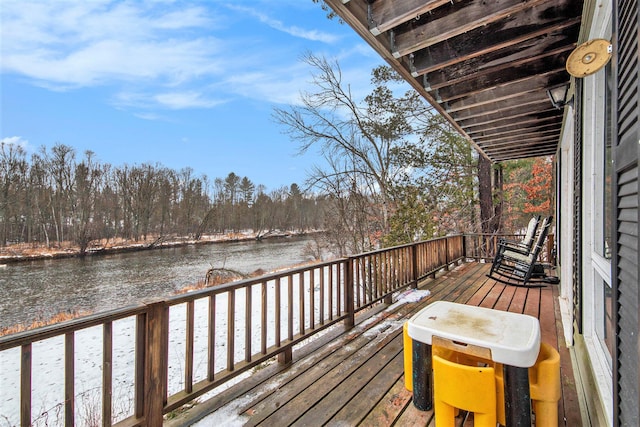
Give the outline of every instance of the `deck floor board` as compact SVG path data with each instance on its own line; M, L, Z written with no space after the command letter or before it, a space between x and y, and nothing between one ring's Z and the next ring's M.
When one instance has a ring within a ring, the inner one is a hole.
M507 286L487 277L489 264L467 263L445 273L440 277L423 282L419 288L430 290L430 295L420 301L392 305L367 317L364 313L360 315L354 328L339 334L334 338L311 352L294 353L294 360L289 368L274 373L272 377L243 391L244 395L241 403L229 402L225 405L218 405L226 415L231 409L244 425L276 425L391 426L433 425L433 411L420 411L413 406L411 393L405 389L403 362L402 324L427 304L436 300L444 300L528 314L538 317L540 321L542 340L551 344L560 351L563 396L559 406L559 425L581 425L580 413L569 351L565 345L559 318L558 289L556 285L534 288ZM471 415L466 419L461 415L456 424L460 426L472 425ZM208 416L216 420L216 412Z

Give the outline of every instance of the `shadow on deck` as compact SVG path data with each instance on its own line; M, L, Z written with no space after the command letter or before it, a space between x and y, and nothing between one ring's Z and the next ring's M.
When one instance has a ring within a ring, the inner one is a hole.
M430 290L430 295L417 302L405 302L408 298L374 312L361 315L355 328L346 331L338 327L294 352L292 365L285 367L273 364L255 372L248 378L164 424L170 426L195 425L199 426L254 425L274 426L295 425L385 426L434 425L433 411L418 411L412 404L412 394L404 388L402 329L403 323L416 312L434 300L444 300L532 315L540 320L542 341L550 344L559 350L561 357L562 397L559 404L559 425L573 426L582 425L571 359L562 334L557 285L548 285L542 288L528 288L507 286L486 277L490 264L464 264L436 279L423 283L419 290ZM468 419L460 418L459 425L472 425ZM409 289L404 295L419 294Z

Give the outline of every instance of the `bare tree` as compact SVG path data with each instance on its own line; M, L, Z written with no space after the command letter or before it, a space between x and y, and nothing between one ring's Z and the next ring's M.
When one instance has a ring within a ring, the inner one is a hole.
M103 170L95 161L93 152L87 150L84 160L76 165L74 176L75 182L74 188L75 192L71 202L72 210L74 240L79 247L80 254L84 255L88 246L92 239L96 237L96 232L94 218L96 203L101 185L102 174Z
M40 148L48 173L52 180L52 187L50 207L52 211L52 216L54 223L57 243L60 244L67 238L66 231L67 218L69 218L69 210L72 194L74 182L72 174L73 174L75 162L75 152L72 147L62 144L56 144L51 150L50 156L44 147Z
M20 217L20 206L24 200L20 200L26 183L27 163L25 159L26 154L23 148L18 145L0 142L0 221L2 221L0 232L0 244L4 247L12 234L10 230L12 225L18 226L16 219Z
M315 146L330 165L330 171L317 167L312 173L308 182L311 186L321 184L326 189L340 184L340 197L344 197L346 190L350 198L364 198L377 212L373 215L378 219L380 229L370 229L356 247L361 247L388 231L388 221L393 205L391 186L402 166L393 162L392 150L402 144L414 131L412 125L415 111L423 108L414 91L408 92L398 98L386 83L398 77L386 66L373 71L374 90L362 101L355 99L349 85L343 82L339 64L308 54L302 59L316 71L313 77L314 93L301 93L301 105L283 109L275 108L274 113L275 120L284 126L291 139L300 143L300 153L305 152ZM327 185L327 178L332 178L332 185ZM338 165L339 159L345 159L345 163ZM348 182L348 188L343 187Z

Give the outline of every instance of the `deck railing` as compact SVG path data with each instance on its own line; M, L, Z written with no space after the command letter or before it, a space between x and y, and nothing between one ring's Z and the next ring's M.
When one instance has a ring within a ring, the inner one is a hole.
M84 409L79 407L77 386L84 381L77 372L86 368L82 359L93 341L98 341L99 373L96 381L100 403L93 417L104 425L162 425L163 416L275 356L281 364L291 362L293 346L340 321L351 328L356 313L383 301L389 303L394 293L416 285L418 281L465 258L465 237L457 235L390 248L222 285L135 306L98 314L0 338L0 352L14 352L19 367L18 394L12 401L19 403L19 421L22 426L55 424L38 409L39 415L34 418L33 388L47 377L33 362L40 342L56 339L63 348L61 367L64 379L57 392L64 399L55 405L55 410L66 426L81 424L76 418ZM115 399L129 400L129 410L114 412ZM121 389L116 398L116 383Z
M524 238L524 234L469 234L464 235L465 257L477 261L489 262L493 260L500 240L505 239L513 241L519 241ZM555 265L555 240L553 234L549 234L545 241L545 245L539 256L539 261L549 263Z

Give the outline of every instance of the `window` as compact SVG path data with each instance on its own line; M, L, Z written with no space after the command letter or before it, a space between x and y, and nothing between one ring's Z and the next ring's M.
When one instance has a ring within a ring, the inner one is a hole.
M613 225L612 220L612 172L613 168L612 149L613 128L612 124L613 120L612 113L612 88L613 80L611 70L611 64L607 64L605 71L605 106L604 152L603 158L604 162L603 169L602 195L603 207L602 241L600 254L606 259L611 259L612 229Z
M611 357L613 353L613 346L615 335L613 327L612 287L596 273L595 277L596 281L595 286L595 301L596 307L594 323L595 334L599 343L604 351L604 355L611 369Z
M594 252L592 256L592 264L594 268L594 296L595 306L593 327L595 335L602 348L605 357L611 368L611 357L613 353L613 344L614 334L612 328L612 312L611 263L612 211L612 144L613 118L611 113L612 81L612 69L609 63L604 70L600 72L601 91L603 103L601 107L602 126L600 136L595 145L596 154L594 160L594 176L596 193L594 199Z

